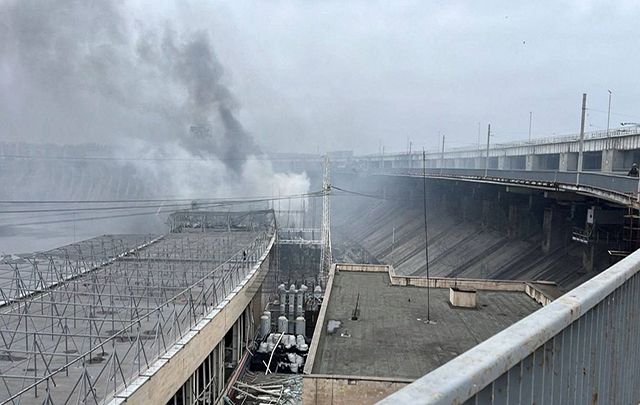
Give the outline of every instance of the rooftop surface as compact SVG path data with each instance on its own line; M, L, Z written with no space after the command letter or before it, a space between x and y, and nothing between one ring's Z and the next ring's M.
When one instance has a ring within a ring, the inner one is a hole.
M218 230L187 229L179 233L171 233L152 240L149 236L130 235L104 236L26 258L16 257L0 266L0 403L15 395L17 403L26 404L59 403L101 403L149 368L157 358L166 352L235 288L258 258L257 252L268 243L270 236L262 230Z
M387 272L352 272L344 271L336 272L329 298L326 316L319 342L312 373L349 376L365 376L407 379L417 379L542 307L525 293L500 291L477 291L477 309L452 308L449 303L449 289L430 288L431 318L435 323L427 324L427 288L392 286ZM334 334L328 334L327 325L330 320L341 320L341 326ZM360 318L352 322L351 316L359 293Z

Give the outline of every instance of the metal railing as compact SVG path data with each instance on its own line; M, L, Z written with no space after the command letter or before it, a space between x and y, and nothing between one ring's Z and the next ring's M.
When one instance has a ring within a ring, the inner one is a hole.
M639 178L596 172L580 172L546 171L508 170L490 169L486 171L486 178L484 169L439 168L437 169L426 169L427 176L441 176L467 178L488 179L499 179L533 181L590 187L601 190L627 195L637 195L639 184ZM392 174L405 174L419 176L423 175L423 169L395 169Z
M135 251L135 257L122 257L103 266L97 271L65 279L54 285L44 285L43 291L27 298L20 294L7 300L0 317L0 352L4 357L0 363L0 404L105 403L126 388L183 337L235 289L268 250L275 237L273 228L248 234L246 238L237 232L231 240L223 239L220 246L211 246L213 241L195 233L172 241L170 246L158 244ZM78 257L81 263L98 262L104 259ZM18 273L15 277L30 278L27 273Z
M640 384L636 383L640 371L640 321L640 250L548 305L381 401L378 405L397 404L589 404L637 404L640 400Z
M521 140L490 144L490 150L512 148L527 146L534 146L579 141L580 137L579 133L546 137L527 140ZM636 125L616 128L611 128L608 132L605 130L594 131L585 133L584 138L586 140L604 139L608 138L640 134L640 126ZM456 152L486 150L486 142L479 145L463 146L445 148L445 153ZM393 152L384 154L378 153L354 157L356 160L360 158L379 158L383 156L390 158L396 158L406 156L406 152ZM426 154L440 154L442 151L438 149L427 149ZM416 151L411 154L417 156L422 154L422 151Z

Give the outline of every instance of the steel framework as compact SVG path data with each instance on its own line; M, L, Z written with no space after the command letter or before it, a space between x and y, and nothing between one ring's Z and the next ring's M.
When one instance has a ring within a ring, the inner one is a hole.
M325 156L324 162L323 185L323 204L322 225L321 229L322 233L321 240L321 251L320 274L320 281L323 286L328 274L331 266L332 258L330 211L331 213L330 202L331 183L330 180L330 163L329 158Z
M249 227L204 230L178 226L179 232L158 237L148 236L104 236L33 256L0 264L0 294L3 301L0 307L0 404L36 404L105 403L125 388L164 354L238 285L263 254L274 234L275 224L273 211L266 211L251 215L254 219ZM230 215L246 217L246 213L235 213Z

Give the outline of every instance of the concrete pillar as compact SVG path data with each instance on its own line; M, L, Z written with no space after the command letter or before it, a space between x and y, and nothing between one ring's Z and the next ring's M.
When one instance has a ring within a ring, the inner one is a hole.
M485 158L483 157L479 157L474 159L475 161L474 168L477 169L484 169L485 167Z
M232 363L237 364L240 358L239 351L240 353L240 339L241 329L239 324L241 317L232 325Z
M542 249L545 254L551 250L551 236L553 231L552 228L553 213L552 209L548 208L544 210L543 225Z
M513 240L518 238L518 233L518 206L514 204L509 204L508 231L508 238Z
M498 158L498 169L500 170L504 170L505 168L505 164L506 158L505 156L501 156L499 157Z
M559 159L559 171L577 171L578 153L570 153L561 153Z
M563 242L563 240L566 236L566 228L567 224L564 222L560 211L552 208L545 208L544 211L542 231L542 249L544 254L548 253L557 248L559 244Z
M589 244L584 246L582 258L582 266L584 271L588 272L592 272L594 269L594 257L595 245Z
M217 393L216 398L221 397L224 387L224 370L225 372L224 365L224 339L216 346L216 368L215 366L216 374L216 381L217 379L216 389Z
M608 150L603 150L602 153L602 164L601 162L603 172L610 172L618 170L624 170L624 152L617 150L610 149Z
M525 166L525 170L533 170L533 164L535 156L531 155L527 155L527 158Z
M473 215L473 210L474 206L473 201L473 196L464 194L461 198L462 217L463 221L472 221L477 218Z
M483 200L482 207L482 227L485 228L485 229L489 227L490 216L492 207L492 201L490 200Z

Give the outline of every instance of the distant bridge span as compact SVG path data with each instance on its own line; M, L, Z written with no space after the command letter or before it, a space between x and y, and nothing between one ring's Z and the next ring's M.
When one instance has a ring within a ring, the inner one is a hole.
M456 180L470 182L509 185L520 187L534 188L552 191L562 191L572 192L602 199L614 203L640 209L639 195L640 179L626 176L594 172L527 171L523 170L501 170L491 169L486 171L481 169L426 169L426 176L430 179L437 179ZM423 170L414 169L406 169L387 174L391 176L423 177Z

